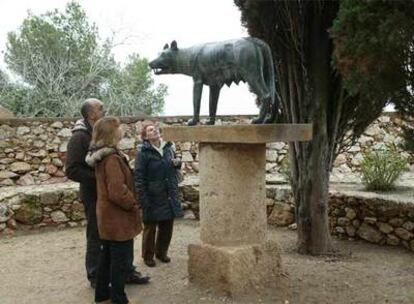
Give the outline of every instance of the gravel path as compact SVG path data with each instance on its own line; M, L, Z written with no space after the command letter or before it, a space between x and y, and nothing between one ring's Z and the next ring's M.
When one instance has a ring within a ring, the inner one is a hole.
M312 257L299 255L295 251L296 233L285 229L270 229L270 237L278 239L281 247L282 259L285 275L278 290L272 290L263 296L232 300L222 295L217 295L207 290L200 289L188 283L186 264L187 260L187 244L198 242L199 232L198 222L185 220L176 222L171 251L172 264L159 264L154 268L144 267L140 257L140 236L135 240L136 262L141 271L152 276L152 283L146 286L128 286L127 293L131 299L138 299L139 303L150 304L179 303L294 303L336 304L363 303L414 303L414 254L399 248L382 247L361 242L337 241L337 246L343 254L338 257ZM85 244L83 228L65 230L18 236L0 240L0 304L47 303L72 304L93 303L93 291L88 285L84 275L83 259Z

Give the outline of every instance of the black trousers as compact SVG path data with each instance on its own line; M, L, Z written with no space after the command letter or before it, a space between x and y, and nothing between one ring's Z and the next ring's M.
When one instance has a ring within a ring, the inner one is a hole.
M144 223L144 227L142 245L142 256L144 260L151 260L154 258L154 254L159 257L163 257L167 256L169 246L171 241L173 230L173 224L174 220L174 219L156 222L148 222Z
M102 240L102 244L100 248L100 252L95 294L95 302L102 302L110 299L113 304L128 304L128 299L124 289L130 266L129 261L131 249L133 245L133 240L124 241L122 242Z
M97 224L96 209L96 202L88 204L84 203L85 215L87 220L86 235L86 250L85 263L87 276L88 280L92 282L96 281L97 272L100 252L101 241L99 235ZM135 270L135 266L133 265L134 255L134 247L132 242L128 258L129 268L128 275L132 275Z
M100 240L98 231L96 213L96 202L89 202L89 204L84 202L85 215L87 220L86 235L86 250L85 263L88 281L96 281L96 276L100 251L101 240Z

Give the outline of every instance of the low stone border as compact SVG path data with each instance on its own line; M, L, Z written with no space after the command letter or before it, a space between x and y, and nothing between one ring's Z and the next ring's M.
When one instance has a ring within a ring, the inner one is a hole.
M361 239L381 245L402 246L414 252L414 188L403 187L392 193L385 194L362 191L358 185L338 185L332 184L330 191L329 212L331 233L341 238L352 239ZM15 231L38 229L44 227L74 227L85 224L83 204L78 201L78 184L70 182L60 184L3 188L0 197L0 235L13 235ZM290 186L283 184L267 184L266 189L266 202L269 225L286 226L295 229L295 211ZM199 219L199 203L198 176L192 175L187 177L179 186L179 191L186 219Z
M329 212L330 229L331 234L341 238L350 240L361 239L381 245L402 246L414 252L414 188L401 187L396 191L392 193L376 193L363 191L362 187L357 185L331 185L330 189ZM294 229L296 228L293 201L290 187L286 185L273 185L267 187L268 209L272 209L269 213L268 220L269 224L274 224L278 226L289 226Z
M4 235L8 236L12 235L17 231L25 231L38 229L46 227L54 227L59 228L83 226L86 224L83 205L78 199L78 195L79 187L77 183L69 182L49 185L9 187L2 188L0 195L0 236ZM184 210L184 218L189 219L194 219L198 218L198 178L196 187L193 180L190 176L180 188L179 194L183 202L182 206Z
M60 228L67 227L74 227L85 224L84 209L83 204L78 201L78 184L68 182L59 184L38 186L28 186L3 188L0 195L0 235L12 235L17 230L30 230L45 227L56 227Z

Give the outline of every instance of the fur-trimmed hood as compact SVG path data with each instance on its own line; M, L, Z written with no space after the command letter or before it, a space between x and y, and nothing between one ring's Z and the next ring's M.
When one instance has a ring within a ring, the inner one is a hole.
M86 119L80 119L76 121L74 126L71 131L72 131L72 133L79 131L84 131L90 133L92 133L92 127L84 120Z
M102 148L90 150L87 154L86 158L85 159L86 163L90 166L93 167L107 156L113 154L117 154L124 158L128 161L128 156L121 151L115 148L111 147L102 147Z

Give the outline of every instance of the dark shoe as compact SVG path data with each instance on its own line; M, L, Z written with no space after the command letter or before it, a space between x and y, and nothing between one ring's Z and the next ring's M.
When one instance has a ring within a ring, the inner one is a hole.
M150 260L144 260L144 263L149 267L155 267L156 265L155 261L152 259Z
M127 278L126 283L127 284L145 284L149 283L150 279L150 277L148 276L141 276L143 275L139 272L135 271Z
M155 257L161 261L162 262L164 263L168 263L172 260L167 256L157 256Z

